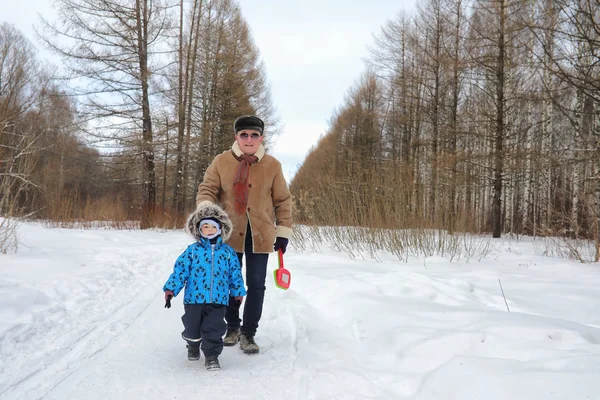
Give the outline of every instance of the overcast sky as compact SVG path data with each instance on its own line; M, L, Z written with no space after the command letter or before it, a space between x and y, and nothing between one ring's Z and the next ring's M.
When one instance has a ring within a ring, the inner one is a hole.
M342 0L239 0L243 15L247 21L266 67L267 76L272 90L273 101L284 128L283 133L270 153L282 161L287 179L291 178L309 149L326 130L328 121L335 109L342 104L345 94L365 69L363 60L368 54L366 46L373 43L373 34L379 34L382 25L402 11L412 13L416 0L361 0L354 2ZM0 20L14 24L39 46L34 38L32 25L38 22L37 13L50 14L50 0L0 0Z

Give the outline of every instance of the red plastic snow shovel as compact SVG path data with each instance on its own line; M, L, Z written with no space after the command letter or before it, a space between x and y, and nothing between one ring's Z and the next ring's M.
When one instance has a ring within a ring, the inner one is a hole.
M278 251L278 269L274 271L274 277L276 286L281 289L286 290L289 288L291 281L291 273L284 267L283 254L280 248Z

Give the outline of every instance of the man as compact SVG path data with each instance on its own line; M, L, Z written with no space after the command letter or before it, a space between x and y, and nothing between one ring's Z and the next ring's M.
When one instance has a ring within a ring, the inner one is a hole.
M243 313L243 321L238 317L241 303L230 297L226 313L227 331L224 341L224 346L233 346L239 341L242 349L246 354L259 353L259 348L254 339L262 313L268 256L270 252L280 250L284 253L292 232L292 200L282 170L280 162L266 153L262 144L263 138L264 122L255 115L245 115L236 119L233 126L236 140L230 149L215 157L205 173L203 181L199 186L196 200L197 206L201 207L207 202L220 204L228 214L233 223L233 233L227 243L234 248L242 266L242 258L245 254L247 295Z

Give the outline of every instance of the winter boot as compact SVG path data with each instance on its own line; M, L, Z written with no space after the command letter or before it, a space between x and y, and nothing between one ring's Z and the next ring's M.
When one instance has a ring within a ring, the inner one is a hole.
M188 352L188 360L191 361L195 361L199 359L200 357L200 348L198 347L193 347L188 344L187 346Z
M235 329L228 328L227 331L226 335L223 340L223 345L226 346L234 346L240 339L240 329L238 328L233 328Z
M221 368L217 356L210 356L205 358L205 365L206 369L210 371L215 370L220 370Z
M259 352L259 347L254 340L254 335L251 335L246 333L242 333L240 337L240 346L244 353L247 354L255 354Z

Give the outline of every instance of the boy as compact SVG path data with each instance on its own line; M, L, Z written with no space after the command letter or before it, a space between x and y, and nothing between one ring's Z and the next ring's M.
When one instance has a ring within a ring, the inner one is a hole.
M199 360L201 349L205 356L205 367L209 370L220 370L218 358L223 348L222 338L226 330L225 315L230 295L240 302L246 294L238 257L233 248L224 242L231 236L233 224L225 212L215 204L209 204L193 212L188 219L185 230L198 241L188 246L176 261L173 272L163 287L167 301L178 294L185 285L184 304L185 313L182 317L184 328L182 336L187 343L189 360Z

